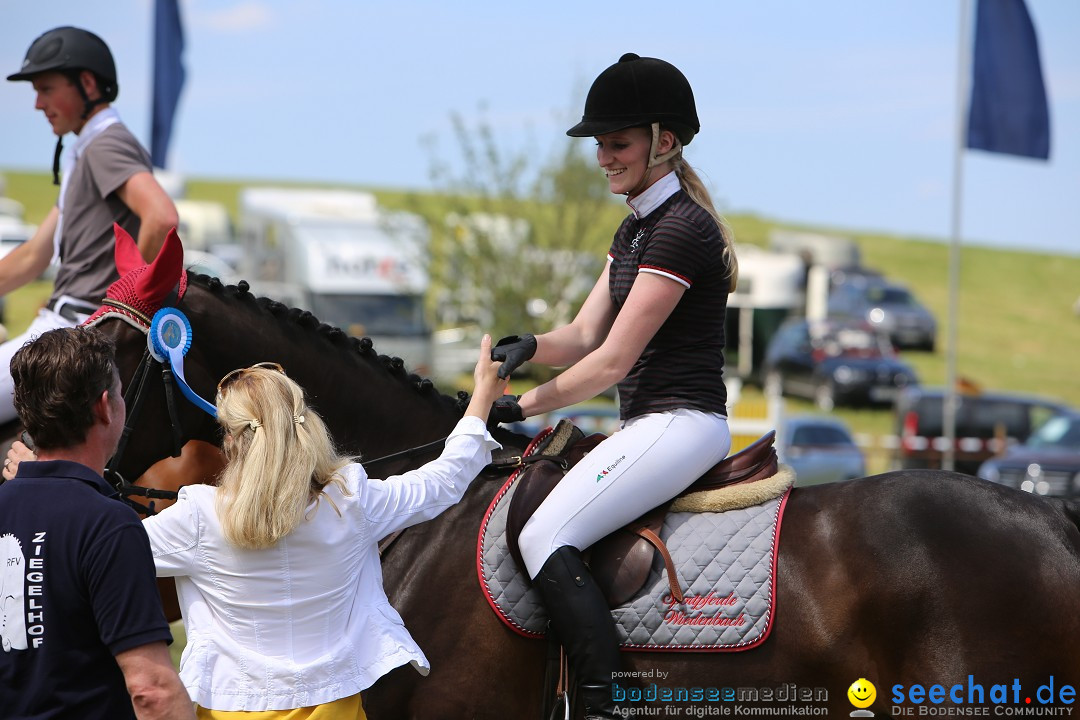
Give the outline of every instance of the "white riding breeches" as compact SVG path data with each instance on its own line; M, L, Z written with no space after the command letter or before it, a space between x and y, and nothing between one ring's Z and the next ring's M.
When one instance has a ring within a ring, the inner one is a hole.
M81 320L72 321L46 308L42 308L26 330L25 332L0 344L0 423L11 421L17 417L13 402L14 385L10 371L10 363L13 356L23 345L50 330L63 327L75 327Z
M680 409L635 417L593 449L567 473L524 526L519 536L519 546L530 577L534 579L549 556L561 546L571 546L583 550L610 533L678 494L728 454L732 442L726 416L696 410Z

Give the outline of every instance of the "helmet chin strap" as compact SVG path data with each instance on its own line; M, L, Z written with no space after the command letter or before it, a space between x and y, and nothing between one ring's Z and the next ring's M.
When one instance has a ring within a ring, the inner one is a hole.
M651 125L651 141L649 153L649 159L646 170L641 179L632 189L624 193L627 197L635 197L646 189L654 167L670 160L679 155L682 150L682 143L673 135L673 147L667 152L657 156L656 151L659 144L660 124L654 121Z
M650 152L650 159L648 165L649 169L657 165L668 161L680 154L682 150L682 145L678 138L673 135L673 147L668 152L661 155L656 155L656 149L659 144L660 124L655 122L651 124L652 138Z
M52 169L53 177L53 184L57 186L61 185L60 174L60 161L63 148L63 137L61 134L58 138L54 153L53 165Z

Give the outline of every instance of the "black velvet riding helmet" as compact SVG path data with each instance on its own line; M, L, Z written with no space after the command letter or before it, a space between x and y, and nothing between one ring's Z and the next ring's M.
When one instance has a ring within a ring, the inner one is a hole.
M633 53L627 53L600 74L593 83L587 96L582 120L566 133L573 137L590 137L633 127L650 125L656 121L674 133L683 145L688 145L700 128L692 89L684 75L673 65L657 58L641 57Z

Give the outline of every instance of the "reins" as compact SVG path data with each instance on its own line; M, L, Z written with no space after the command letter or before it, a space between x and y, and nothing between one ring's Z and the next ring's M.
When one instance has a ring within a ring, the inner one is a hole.
M361 460L365 469L394 460L412 458L425 452L444 445L449 435L431 442L370 460ZM516 468L542 458L523 458L519 455L513 455L497 461L494 460L484 467L483 472Z
M173 458L181 455L183 440L183 432L173 386L175 384L188 393L188 399L210 412L213 408L200 398L192 398L190 389L177 376L168 359L162 359L164 353L152 352L148 344L124 396L124 401L128 411L117 449L105 470L106 477L127 503L146 515L156 514L154 499L176 500L179 492L138 486L130 482L118 471L132 432L138 419L146 396L147 380L153 365L160 365L165 391L173 442ZM443 446L449 436L363 462L365 468L377 467L385 463L413 458ZM106 298L103 304L130 321L134 320L149 337L156 322L137 309L122 301ZM523 458L519 455L511 455L489 463L482 472L490 472L516 468L540 458ZM130 495L153 499L145 506L129 500ZM176 290L167 300L180 300ZM385 540L387 546L396 535ZM190 325L187 329L190 336Z
M149 515L157 514L152 499L174 500L178 499L178 492L138 486L128 481L118 470L122 458L146 396L146 381L154 364L161 365L174 444L173 458L179 456L181 451L182 429L174 398L172 385L174 381L169 363L158 363L146 348L124 396L125 405L128 410L123 430L116 451L105 469L105 477L121 495L125 501L139 512ZM129 499L130 496L148 497L151 501L146 507Z
M121 495L125 502L147 516L156 514L154 499L177 500L178 492L138 486L125 479L118 469L146 396L146 381L149 376L151 367L156 364L161 366L173 441L173 457L179 456L182 448L182 426L175 400L173 384L175 380L169 363L156 361L147 346L124 396L124 400L127 411L124 427L116 451L105 468L105 477ZM119 315L134 319L147 334L153 320L140 310L125 302L107 297L102 300L102 305L110 308ZM179 301L182 289L178 286L172 290L163 302L167 303ZM138 496L152 499L146 506L131 501L129 496Z
M106 477L127 502L140 512L149 515L157 514L152 500L147 506L127 500L132 495L151 499L174 500L178 499L178 491L173 491L142 487L129 482L118 470L122 458L146 396L146 381L150 374L151 367L156 364L161 366L174 444L173 458L179 456L182 448L182 428L173 390L174 377L169 362L161 363L154 359L148 349L145 350L126 393L124 399L128 412L116 452L110 460L105 471ZM447 436L424 444L362 462L366 470L397 460L410 459L443 446L448 438ZM488 472L515 468L536 459L513 455L491 463L484 468L484 472Z
M409 459L440 446L444 444L449 436L447 436L431 442L418 446L376 458L372 460L362 460L365 469L378 465L382 463L400 459Z
M363 461L364 469L395 459L413 457L425 451L433 449L445 443L449 436L438 440L416 447L374 459L370 461ZM519 455L510 455L498 460L494 460L482 469L481 474L519 468L534 461L533 457L523 457ZM403 528L381 539L378 543L378 551L381 558L395 542L408 528Z

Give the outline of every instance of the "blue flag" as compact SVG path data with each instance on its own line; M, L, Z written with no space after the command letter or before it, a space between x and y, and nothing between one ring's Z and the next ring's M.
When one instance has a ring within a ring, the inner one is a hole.
M966 145L970 148L1034 158L1048 159L1049 155L1050 137L1048 103L1043 81L1035 30L1023 0L978 0L975 29L973 79Z
M178 4L178 0L156 0L155 9L153 103L152 113L151 156L153 167L165 168L167 152L171 136L175 113L185 77L185 72L181 59L184 44Z

